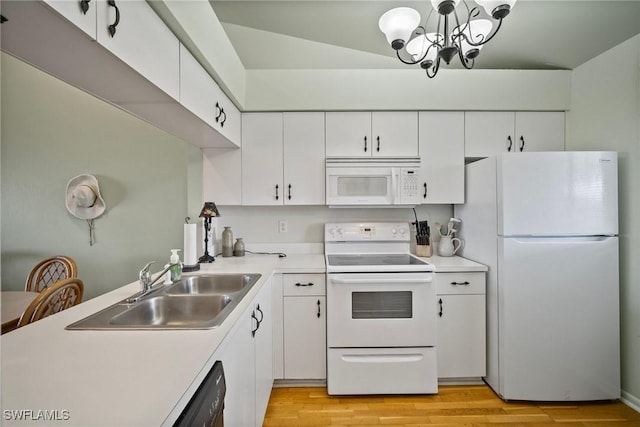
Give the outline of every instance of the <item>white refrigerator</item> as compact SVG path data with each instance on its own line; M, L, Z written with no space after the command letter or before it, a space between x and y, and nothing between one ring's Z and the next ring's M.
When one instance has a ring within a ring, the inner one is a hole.
M465 203L454 207L455 215L462 220L460 235L464 240L462 256L487 265L487 373L485 380L502 399L541 401L573 401L615 399L620 397L618 222L617 152L531 152L527 153L507 153L468 164L465 168Z

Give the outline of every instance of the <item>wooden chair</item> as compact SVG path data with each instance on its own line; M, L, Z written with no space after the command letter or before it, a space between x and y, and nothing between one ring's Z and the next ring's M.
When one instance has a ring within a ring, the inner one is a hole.
M25 310L20 319L17 326L19 328L53 314L57 313L80 303L82 299L84 287L82 280L72 276L72 278L64 279L44 289L29 305Z
M77 277L77 267L75 262L72 258L65 256L60 255L48 258L41 261L32 269L27 278L25 286L25 291L37 292L41 292L49 286L61 280L74 277Z

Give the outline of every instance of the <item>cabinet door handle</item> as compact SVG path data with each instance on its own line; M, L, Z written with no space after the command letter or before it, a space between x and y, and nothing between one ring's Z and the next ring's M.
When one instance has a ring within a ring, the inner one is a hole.
M462 282L458 282L454 281L450 283L452 284L450 285L455 285L453 286L460 285L470 285L470 282L466 281Z
M365 136L364 139L364 152L367 152L367 136Z
M381 137L377 136L377 146L376 151L379 152L380 150L380 138Z
M290 183L288 186L288 200L291 200L291 190L292 186Z
M314 283L310 282L308 283L296 283L295 286L302 287L314 286Z
M259 320L257 319L255 320L258 320L258 329L261 322L262 324L262 322L264 318L264 314L260 307L259 303L256 307L256 310L260 313L260 317L261 316Z
M251 330L251 336L254 337L255 337L255 334L259 327L259 322L256 316L255 315L255 311L252 311L251 318L256 320L256 328Z
M520 147L520 151L521 153L524 149L525 145L525 141L523 136L521 134L520 138L520 142L521 142Z
M317 301L317 318L320 318L321 316L321 304L319 298Z
M277 183L275 186L275 199L278 200L279 200L279 186Z
M89 4L90 0L81 0L80 2L80 6L82 14L86 15L89 9Z
M438 303L439 305L439 311L438 316L441 317L443 316L443 303L442 299L439 299Z
M114 36L116 32L116 27L118 26L120 19L120 13L115 1L116 0L108 0L107 2L108 6L115 8L116 15L114 23L109 25L108 28L109 33L111 37L115 37Z
M423 198L425 198L426 200L427 194L427 184L425 181L424 186L424 193Z
M512 148L513 144L511 136L509 135L507 139L508 142L507 151L510 152Z

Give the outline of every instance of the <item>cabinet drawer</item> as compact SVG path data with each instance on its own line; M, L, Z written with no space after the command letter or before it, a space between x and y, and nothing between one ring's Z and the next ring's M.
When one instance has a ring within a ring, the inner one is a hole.
M283 274L283 296L305 296L310 295L321 296L325 296L325 275L316 273L314 274Z
M436 293L441 295L452 294L485 294L485 272L474 272L472 273L436 273L435 277L436 289Z

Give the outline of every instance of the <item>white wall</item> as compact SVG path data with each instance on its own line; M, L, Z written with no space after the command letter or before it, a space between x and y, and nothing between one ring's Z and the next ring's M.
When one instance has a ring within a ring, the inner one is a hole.
M640 36L636 36L575 69L572 76L571 107L567 114L567 139L566 146L568 150L616 150L619 154L619 201L621 336L622 380L623 396L640 408Z
M137 280L138 271L147 261L156 260L153 272L162 267L169 257L171 248L182 248L184 218L187 213L187 161L189 149L186 143L106 103L3 53L2 60L1 230L2 290L22 290L29 270L40 260L51 255L67 254L77 261L80 278L85 282L85 300ZM106 213L95 221L95 244L90 247L87 223L68 214L65 205L66 185L70 178L82 173L96 175L107 207ZM193 179L201 183L201 175Z
M442 70L435 79L430 79L422 72L413 68L401 70L248 70L245 111L348 110L544 110L564 111L569 108L571 71L528 70Z

